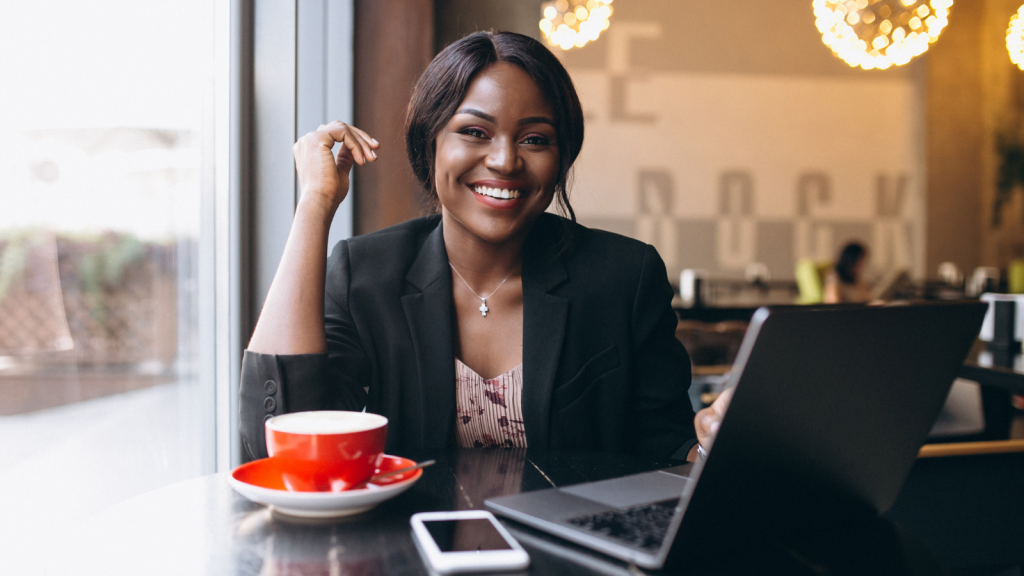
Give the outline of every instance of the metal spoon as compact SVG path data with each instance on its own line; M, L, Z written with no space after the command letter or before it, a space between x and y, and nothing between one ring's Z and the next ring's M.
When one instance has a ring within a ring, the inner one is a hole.
M407 467L375 475L364 481L347 489L350 490L365 488L367 484L389 477L412 471L418 469L427 467L435 464L435 460L429 460Z

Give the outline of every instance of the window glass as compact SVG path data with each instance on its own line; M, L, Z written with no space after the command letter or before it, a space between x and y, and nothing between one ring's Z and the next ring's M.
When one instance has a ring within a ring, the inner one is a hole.
M201 200L213 194L214 10L213 0L178 0L170 2L48 0L47 2L0 2L0 239L0 487L0 553L6 574L38 574L47 552L75 522L134 495L213 470L213 393L203 385L209 367L199 363L199 305L214 298L200 289L198 261L209 240L200 236Z

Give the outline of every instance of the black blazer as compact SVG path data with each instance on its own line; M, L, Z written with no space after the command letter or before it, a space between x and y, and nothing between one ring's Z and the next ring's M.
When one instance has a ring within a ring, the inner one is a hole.
M524 310L522 407L527 444L532 448L643 452L663 457L683 457L696 441L692 408L687 393L691 378L689 356L674 335L677 319L670 305L672 293L663 262L653 247L619 235L575 225L549 213L537 219L524 245L522 271ZM337 243L327 263L325 322L328 352L324 354L277 356L245 352L240 387L240 432L250 456L265 457L263 420L275 414L316 409L366 410L389 417L387 452L394 453L454 444L455 404L452 280L439 216L431 216Z

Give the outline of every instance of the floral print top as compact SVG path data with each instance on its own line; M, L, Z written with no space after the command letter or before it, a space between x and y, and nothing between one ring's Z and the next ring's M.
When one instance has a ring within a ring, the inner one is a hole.
M522 363L503 375L490 379L484 379L456 357L456 403L457 413L456 434L459 447L502 447L513 448L527 447L522 414Z

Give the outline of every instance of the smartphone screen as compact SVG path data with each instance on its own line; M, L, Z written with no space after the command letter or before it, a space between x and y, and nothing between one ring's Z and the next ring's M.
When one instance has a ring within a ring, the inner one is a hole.
M422 521L424 525L442 553L453 552L511 550L511 547L488 519L484 518L475 519L441 520Z

